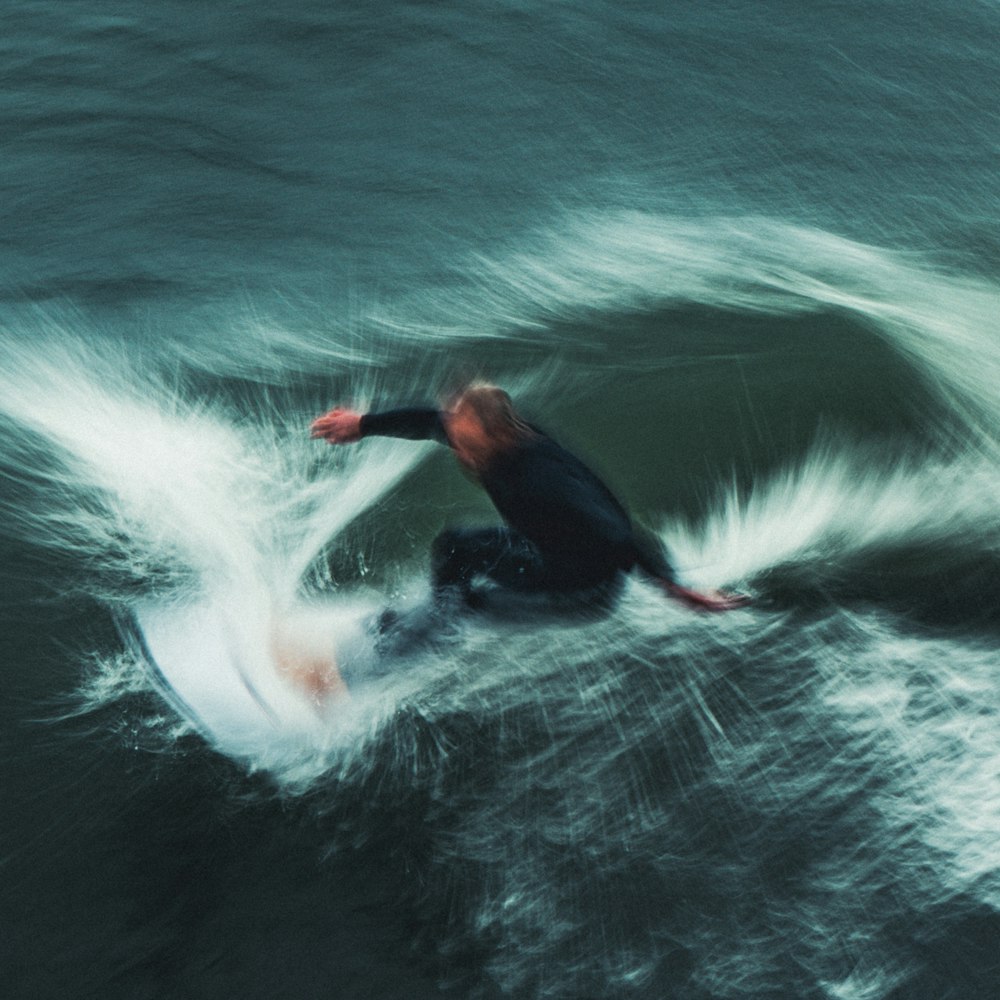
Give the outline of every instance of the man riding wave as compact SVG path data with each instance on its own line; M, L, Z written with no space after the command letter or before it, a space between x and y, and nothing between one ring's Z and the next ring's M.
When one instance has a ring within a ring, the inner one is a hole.
M621 502L583 462L519 415L506 391L489 384L472 384L459 393L446 409L412 408L365 414L337 407L313 421L311 435L341 446L371 436L437 440L451 448L459 462L470 471L490 497L506 525L486 528L444 530L432 545L432 581L436 594L458 593L471 604L475 599L474 580L482 576L506 588L524 592L563 593L583 592L613 584L623 574L637 569L674 598L702 610L727 610L747 603L744 597L717 592L702 593L680 586L659 541L637 531Z

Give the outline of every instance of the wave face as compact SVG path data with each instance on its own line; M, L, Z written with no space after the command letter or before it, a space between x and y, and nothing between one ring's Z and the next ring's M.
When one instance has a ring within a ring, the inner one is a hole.
M985 314L991 287L822 233L758 220L676 223L660 216L580 220L538 242L577 250L555 276L552 250L476 265L492 274L494 293L517 305L519 334L419 334L391 345L399 359L385 371L379 350L355 358L342 392L362 401L388 399L403 383L407 353L425 358L428 384L446 385L459 353L542 355L551 341L579 329L573 357L503 374L525 404L602 455L601 438L628 443L611 478L633 479L631 504L659 527L684 580L700 586L741 586L756 595L753 609L721 617L693 616L635 580L607 615L486 620L409 660L374 703L354 706L348 738L322 742L273 774L284 797L311 802L338 851L375 837L378 824L421 829L420 885L405 888L429 939L472 977L519 995L771 995L885 996L941 975L959 932L990 927L1000 885L989 833L998 820L993 582L1000 557L993 399L986 389L998 342ZM288 335L282 360L260 358L253 381L233 376L231 362L161 352L155 363L66 325L11 338L3 364L8 534L74 568L55 585L62 594L83 590L114 610L139 600L239 594L251 632L270 606L292 610L331 593L339 602L419 592L441 496L448 520L485 515L480 500L428 446L379 440L331 453L303 433L323 403L306 377L315 354ZM113 646L91 661L77 711L101 719L126 700L141 746L183 755L192 735L157 700L145 667ZM254 769L274 770L263 749ZM628 383L628 406L611 404Z
M0 974L10 996L377 997L903 1000L993 996L1000 907L1000 604L1000 318L994 200L996 12L990 4L906 8L680 11L649 4L536 11L507 2L484 18L460 5L378 4L363 13L304 2L272 14L233 1L198 12L68 14L42 1L12 17L7 124L8 255L0 269L0 774L6 940ZM429 544L444 524L492 522L496 514L441 447L378 439L335 450L308 439L309 420L337 401L363 408L432 402L472 376L503 383L530 417L587 459L667 547L684 583L749 592L752 606L723 616L695 615L632 578L612 608L531 607L449 623L438 642L411 651L321 734L226 759L167 701L119 626L136 607L210 600L236 608L241 643L257 642L270 615L305 623L319 610L404 606L426 594Z

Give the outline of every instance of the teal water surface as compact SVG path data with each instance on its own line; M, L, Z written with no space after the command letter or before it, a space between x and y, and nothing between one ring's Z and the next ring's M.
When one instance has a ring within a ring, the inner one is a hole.
M0 289L0 983L7 998L424 997L983 1000L995 994L1000 886L1000 664L997 657L1000 331L998 7L988 2L523 4L253 2L68 5L39 0L8 4L0 34L3 224ZM635 579L605 616L487 618L410 662L346 740L304 751L293 773L219 754L162 699L119 628L137 601L223 591L299 601L406 601L423 592L429 543L445 523L491 521L494 512L443 450L375 441L336 452L308 439L308 420L337 401L361 407L430 402L469 376L501 381L525 411L598 468L645 526L659 533L686 583L744 588L753 606L726 616L694 616Z

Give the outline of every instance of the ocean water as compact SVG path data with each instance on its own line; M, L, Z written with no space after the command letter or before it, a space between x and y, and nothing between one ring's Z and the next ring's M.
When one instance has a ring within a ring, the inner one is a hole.
M3 224L0 293L0 990L12 1000L59 998L499 998L571 1000L986 1000L997 995L1000 930L1000 179L1000 9L993 0L766 3L351 3L79 4L9 1L0 20ZM443 524L489 522L495 514L442 448L379 440L336 451L307 438L310 418L337 402L369 407L432 401L469 376L505 384L526 412L598 468L642 523L661 535L684 582L744 589L753 605L722 616L695 615L633 579L610 612L485 616L403 661L370 698L288 757L223 755L164 700L123 625L138 604L222 595L245 606L247 631L271 608L399 604L424 592L430 541Z

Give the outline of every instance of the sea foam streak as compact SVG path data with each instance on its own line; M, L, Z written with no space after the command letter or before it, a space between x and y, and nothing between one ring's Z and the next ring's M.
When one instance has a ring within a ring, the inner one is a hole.
M10 430L4 462L8 476L23 487L16 503L5 502L6 529L91 571L87 587L126 613L135 591L140 601L183 605L198 602L222 608L239 647L267 649L277 639L296 648L317 643L308 637L318 613L304 597L309 569L328 590L331 583L317 557L350 522L360 515L421 459L422 449L388 442L335 453L308 438L308 413L259 412L248 418L166 380L160 372L143 369L122 353L62 330L59 340L5 345L0 386L3 416ZM141 684L139 660L123 675L122 657L112 653L101 669L113 682L88 681L84 698L91 705ZM267 687L268 658L245 656L246 683ZM342 598L321 632L332 653L336 625L346 606ZM281 754L262 743L260 767L283 762ZM302 624L302 635L285 636L291 619ZM326 744L316 718L317 750Z
M725 616L695 616L637 580L629 583L617 608L598 620L485 620L434 653L432 666L410 680L403 712L387 713L366 731L362 749L332 756L317 746L297 762L289 789L310 788L334 812L343 800L354 832L416 798L427 806L417 819L431 871L424 889L443 913L445 948L487 953L486 970L508 993L534 996L665 995L680 981L699 996L812 995L883 998L919 971L927 945L971 912L1000 909L1000 717L1000 683L990 621L972 630L960 613L938 632L899 607L839 598L835 583L894 549L916 546L941 592L956 587L975 556L997 554L995 288L823 233L764 221L692 223L626 215L587 219L548 234L541 247L475 266L527 338L543 339L552 318L687 302L713 309L774 314L844 311L885 339L937 392L948 421L929 429L924 448L826 438L748 488L718 491L697 525L669 524L663 532L684 579L704 585L739 583L757 591L757 606ZM38 544L69 550L99 567L105 553L124 550L134 575L179 565L182 589L288 603L324 545L420 458L419 445L377 442L331 454L305 437L306 412L282 413L261 397L250 411L203 397L117 353L83 344L63 329L54 343L8 343L0 376L0 405L11 433L4 468L34 505L8 506L7 523ZM818 580L831 597L814 607L768 603L768 576L785 566ZM446 353L452 333L426 329L425 351ZM121 601L121 591L97 579L93 588ZM913 581L906 568L898 573L905 598Z
M202 583L212 586L251 585L266 578L278 598L291 598L307 567L330 538L377 500L420 459L421 451L388 443L363 453L344 451L320 468L314 460L319 446L308 438L308 414L261 411L248 418L166 380L159 372L146 370L108 347L80 341L66 330L58 341L5 346L1 379L3 416L30 436L19 441L12 433L6 459L11 475L34 480L53 506L11 511L12 520L38 544L82 549L79 554L93 556L123 532L137 558L163 560L196 571ZM67 498L86 499L87 505L68 511Z
M984 278L959 274L917 254L894 251L853 241L821 230L762 217L683 219L653 212L573 213L505 254L479 255L473 265L476 301L461 303L462 312L493 328L499 315L513 328L522 327L528 337L548 320L688 303L720 310L780 315L837 311L857 318L914 363L983 444L994 445L1000 406L995 388L1000 382L1000 287Z
M933 274L925 264L821 232L767 220L677 220L651 214L623 213L572 218L508 257L473 261L481 310L491 311L488 288L533 337L554 317L683 301L719 309L783 314L836 309L853 313L914 362L947 402L957 426L936 456L882 456L832 438L749 491L720 492L698 525L665 524L663 534L686 581L704 586L744 582L783 562L825 561L845 565L865 550L916 541L969 539L992 551L996 476L994 371L1000 372L993 289L983 281ZM3 414L12 428L6 460L11 477L32 482L31 502L7 510L8 525L38 544L76 553L87 565L124 567L138 580L165 569L191 591L240 595L258 610L292 605L315 558L343 527L378 500L424 454L416 444L380 441L331 453L305 435L309 412L280 412L263 391L241 409L220 394L208 398L185 381L185 355L158 347L156 363L51 323L39 339L7 338L0 375ZM280 357L258 350L264 327L256 321L246 363L217 358L220 379L247 365L279 385L318 354L342 360L343 352L319 350L315 337L282 332ZM423 331L427 353L448 342L453 324ZM351 366L365 373L362 342L352 335ZM193 363L203 380L211 375L209 354L199 353ZM355 377L357 401L372 390ZM493 339L498 331L484 323L479 333ZM382 356L386 330L369 360Z

